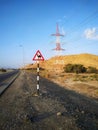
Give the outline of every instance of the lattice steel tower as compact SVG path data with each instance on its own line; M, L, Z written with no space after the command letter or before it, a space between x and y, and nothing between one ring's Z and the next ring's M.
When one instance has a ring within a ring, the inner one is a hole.
M56 38L56 43L55 41L56 45L56 46L57 47L52 50L60 51L64 51L66 49L61 48L60 37L62 36L63 38L64 35L59 33L59 28L57 23L56 28L56 33L55 34L51 34L51 36L55 36Z

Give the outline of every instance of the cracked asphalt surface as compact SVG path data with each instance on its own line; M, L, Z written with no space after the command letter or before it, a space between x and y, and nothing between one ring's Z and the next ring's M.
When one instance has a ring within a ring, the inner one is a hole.
M41 77L40 80L40 94L38 97L36 94L36 86L37 82L36 79L36 75L30 72L26 71L25 72L25 73L21 71L20 75L6 91L0 98L0 130L98 130L98 103L94 102L94 100L83 95L75 92L76 91L68 90L63 88L59 85L53 82Z

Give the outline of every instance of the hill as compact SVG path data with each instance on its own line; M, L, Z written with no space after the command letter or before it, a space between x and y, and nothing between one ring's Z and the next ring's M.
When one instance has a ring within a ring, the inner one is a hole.
M98 69L98 57L97 55L89 54L76 54L74 55L70 55L60 56L56 56L42 62L40 62L40 67L41 67L48 70L55 70L60 72L63 71L63 67L68 64L70 63L73 64L81 64L85 66L86 67L90 66L94 67ZM36 64L32 64L34 65L27 65L26 68L35 68L36 66Z

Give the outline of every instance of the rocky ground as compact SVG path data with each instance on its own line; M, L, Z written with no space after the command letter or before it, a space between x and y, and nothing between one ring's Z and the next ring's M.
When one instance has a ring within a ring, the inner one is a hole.
M0 130L98 130L98 104L93 97L89 97L70 89L61 87L61 85L49 80L45 78L40 78L40 93L39 97L36 93L36 75L31 73L32 72L21 72L20 76L14 82L0 98Z

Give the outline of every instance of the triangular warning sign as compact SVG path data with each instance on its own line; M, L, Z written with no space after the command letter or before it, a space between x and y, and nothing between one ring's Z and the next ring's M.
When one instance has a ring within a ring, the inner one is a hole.
M44 58L39 50L38 50L34 56L32 60L37 61L43 61L44 59Z

